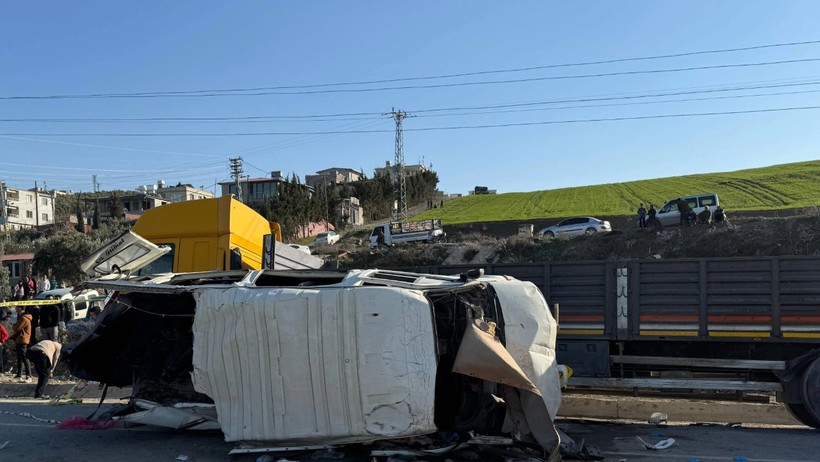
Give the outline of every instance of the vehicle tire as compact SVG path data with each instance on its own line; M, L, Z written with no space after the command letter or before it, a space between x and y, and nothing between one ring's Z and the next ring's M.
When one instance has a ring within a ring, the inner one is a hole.
M542 237L549 238L551 239L555 237L555 236L554 232L550 231L546 231L542 236Z
M818 357L803 371L802 380L802 399L806 417L811 421L807 422L801 419L804 423L815 428L820 428L820 357Z
M653 229L660 229L662 226L661 222L657 218L653 218L647 222L647 227Z
M585 234L587 235L591 235L597 233L597 230L594 228L590 228L592 227L585 229Z
M820 425L820 422L816 422L811 416L809 412L803 404L793 403L784 403L789 413L798 421L804 424L804 425L816 428Z

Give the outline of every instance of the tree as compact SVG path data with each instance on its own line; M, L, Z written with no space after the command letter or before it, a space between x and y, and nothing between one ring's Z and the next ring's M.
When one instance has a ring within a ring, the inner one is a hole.
M100 226L101 221L100 218L100 207L98 199L95 203L94 209L93 228L94 229L98 229Z
M107 242L111 240L129 228L128 224L116 221L104 225L88 234L79 233L72 229L60 230L52 235L37 239L34 243L34 263L32 268L34 273L45 274L51 274L67 286L75 285L85 280L87 276L80 270L80 263Z
M55 224L61 224L69 222L71 215L75 212L74 200L73 196L65 194L57 194L54 199L54 220Z
M75 210L77 221L77 230L85 234L85 213L84 206L81 200L81 195L78 193L76 197L76 201Z
M11 295L10 280L10 275L8 267L5 265L0 264L0 300L8 299ZM0 244L0 257L4 254L2 246Z
M110 194L111 205L110 212L110 218L116 220L123 219L125 215L124 212L124 206L120 198L120 194L116 191L111 191Z
M98 241L89 235L78 233L73 230L65 230L51 236L39 239L35 243L33 273L48 274L49 270L59 280L63 281L65 286L71 286L81 282L88 277L80 269L80 262L91 254L98 246Z

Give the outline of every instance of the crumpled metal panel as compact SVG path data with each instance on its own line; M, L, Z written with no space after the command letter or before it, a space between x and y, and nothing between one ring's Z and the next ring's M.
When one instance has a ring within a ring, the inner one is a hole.
M419 291L379 287L303 289L299 288L235 288L208 288L196 290L197 310L194 322L193 381L195 389L213 398L226 441L262 441L286 443L320 441L324 443L362 441L426 434L436 430L433 419L437 359L431 305Z
M495 280L490 283L496 291L501 307L505 325L506 349L528 377L536 386L540 392L550 416L553 421L561 403L561 387L555 355L557 324L550 312L542 294L533 283L511 279L506 281Z

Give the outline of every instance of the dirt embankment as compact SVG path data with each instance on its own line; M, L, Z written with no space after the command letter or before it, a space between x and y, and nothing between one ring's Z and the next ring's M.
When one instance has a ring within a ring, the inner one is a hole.
M546 239L514 236L518 223L466 225L448 232L448 242L441 244L417 244L377 251L366 248L366 234L347 236L337 249L327 249L330 253L322 256L343 268L390 267L424 265L506 263L552 261L613 260L660 258L771 256L796 255L820 255L820 213L814 208L796 216L777 217L772 213L755 215L733 216L729 224L665 228L661 230L637 230L625 217L621 225L612 224L616 232L571 238Z

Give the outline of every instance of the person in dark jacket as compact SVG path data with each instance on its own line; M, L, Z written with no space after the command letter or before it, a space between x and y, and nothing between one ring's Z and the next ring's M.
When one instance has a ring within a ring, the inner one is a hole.
M37 343L38 339L37 333L37 329L40 325L40 315L41 311L39 306L33 305L35 306L28 306L24 311L31 316L31 333L30 340L27 344L33 344Z
M721 206L718 205L714 213L714 222L717 223L722 223L726 222L726 218L725 213Z
M39 316L40 331L43 339L54 341L58 341L59 330L58 325L61 319L60 306L59 304L45 304L40 307L40 318ZM54 296L48 295L45 300L54 300Z
M687 221L692 210L687 201L682 199L683 198L678 198L676 202L678 207L678 210L680 214L680 225L684 225L687 224Z
M647 224L647 218L646 220L647 211L643 203L640 203L639 207L637 211L638 224L640 229L646 228Z

